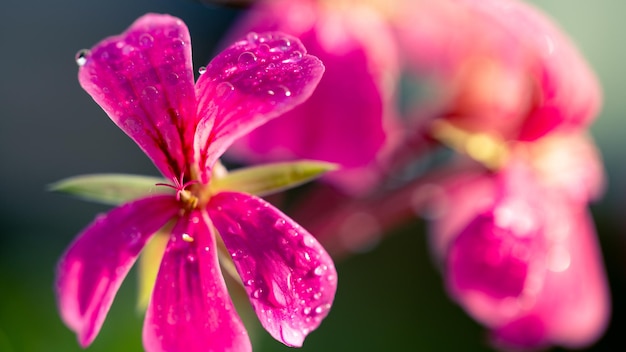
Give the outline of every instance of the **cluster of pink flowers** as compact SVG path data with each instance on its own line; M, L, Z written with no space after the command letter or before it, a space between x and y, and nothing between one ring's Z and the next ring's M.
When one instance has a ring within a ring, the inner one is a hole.
M540 349L554 344L573 348L591 345L604 332L609 318L610 300L600 252L587 204L603 194L604 176L600 159L587 130L601 106L601 91L594 75L569 39L539 10L518 0L362 0L273 0L256 2L239 21L224 42L233 43L206 66L194 86L189 33L181 20L165 15L145 15L121 35L106 39L78 56L80 84L120 128L141 147L175 191L141 196L99 217L80 234L59 262L57 285L59 307L65 323L77 333L82 346L89 345L97 335L118 288L145 245L165 231L167 240L147 311L143 336L148 351L251 350L250 341L228 295L220 264L241 284L266 331L288 346L300 346L308 333L317 328L332 306L338 277L329 253L338 257L368 246L399 222L413 220L416 211L429 220L431 250L443 273L449 295L490 331L492 344L504 349ZM342 168L326 175L314 191L293 208L293 216L316 237L261 198L241 191L250 188L216 186L224 176L219 159L228 150L227 157L246 163L312 159L336 163ZM360 223L347 234L341 231L354 218Z
M433 255L441 265L449 294L473 317L490 329L493 343L503 348L540 348L554 344L570 347L589 346L604 332L609 317L610 301L603 265L587 203L601 195L604 187L602 164L586 129L600 109L601 93L595 77L571 41L539 10L517 0L398 1L391 4L381 1L267 1L252 9L233 32L237 34L250 30L281 30L299 37L328 68L312 98L280 119L274 120L239 141L232 150L233 157L252 162L277 158L315 158L339 163L344 167L325 178L334 187L300 209L302 221L337 256L378 239L372 237L403 220L416 208L428 214ZM410 172L412 165L423 163L441 146L455 151L445 164ZM355 215L368 225L353 228L352 239L346 239L340 228ZM327 197L344 200L329 210ZM309 216L315 206L325 215ZM406 88L420 85L420 90Z

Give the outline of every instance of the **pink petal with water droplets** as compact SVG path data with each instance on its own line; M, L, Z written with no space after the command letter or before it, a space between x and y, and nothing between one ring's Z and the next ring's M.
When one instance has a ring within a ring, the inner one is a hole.
M251 31L260 32L270 30L281 31L298 37L312 54L320 58L326 67L326 71L312 97L278 119L271 121L244 137L229 150L229 154L252 162L272 161L290 159L309 159L330 161L342 165L341 170L328 176L345 188L365 188L371 185L364 176L366 170L359 169L367 166L380 157L383 146L394 141L389 135L393 123L391 110L392 90L389 83L398 79L398 57L392 34L381 14L362 4L355 3L348 7L321 5L317 2L283 0L260 2L244 16L233 32L237 35ZM358 171L352 176L343 171L347 168Z
M536 241L542 238L536 233L520 236L509 229L498 227L493 214L482 214L474 219L458 236L454 241L448 254L447 266L447 275L449 283L456 294L470 294L474 291L487 296L496 300L504 299L508 297L516 297L521 294L524 288L529 270L529 259L536 250Z
M324 65L315 57L307 54L306 49L297 38L276 32L252 34L229 47L211 61L197 82L196 91L198 98L198 115L201 119L196 135L196 149L200 165L210 168L232 142L267 121L288 111L308 98L316 87L324 71Z
M78 334L78 340L83 347L88 346L97 335L108 312L114 297L122 282L144 245L153 234L178 212L179 207L174 197L168 196L157 196L128 203L100 216L81 233L60 260L57 269L56 289L59 308L62 318L67 325Z
M328 313L335 295L337 280L337 276L334 265L330 257L313 236L264 200L250 195L230 192L223 192L212 197L209 206L210 216L232 257L253 306L263 326L273 337L289 346L301 346L306 335L317 327Z
M179 220L172 232L172 236L163 257L149 307L145 318L143 335L144 347L149 352L161 351L165 352L178 351L192 352L219 351L243 352L252 350L246 330L238 316L231 300L219 267L215 238L210 229L207 214L201 211L195 211Z
M598 339L606 329L610 315L610 299L606 275L603 268L601 255L592 220L585 208L565 197L551 202L550 207L554 209L546 236L551 240L546 262L547 269L545 279L540 291L536 293L536 300L528 309L501 326L496 327L494 333L496 342L509 348L529 347L536 348L554 344L578 349L589 345ZM528 339L529 331L542 334L533 335Z
M179 177L182 173L189 174L185 166L192 156L192 144L196 121L196 111L190 40L188 31L182 20L166 15L147 14L136 21L121 35L108 38L93 47L84 64L79 68L79 80L81 85L106 112L113 121L140 146L164 175L169 178Z

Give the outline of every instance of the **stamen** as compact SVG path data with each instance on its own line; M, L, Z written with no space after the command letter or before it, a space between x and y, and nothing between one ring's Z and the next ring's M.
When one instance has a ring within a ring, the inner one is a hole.
M182 239L186 242L190 243L194 242L194 238L189 235L190 234L184 233L182 235Z
M176 199L184 204L185 209L189 210L193 209L197 206L199 199L191 192L185 189L192 184L200 183L196 180L191 180L181 184L184 179L184 174L181 174L180 178L173 178L173 184L161 183L154 184L157 186L163 186L171 188L177 191L176 195Z

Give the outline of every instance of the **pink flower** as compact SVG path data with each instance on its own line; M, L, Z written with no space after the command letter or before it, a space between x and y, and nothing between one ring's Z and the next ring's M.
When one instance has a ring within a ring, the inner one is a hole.
M213 188L211 180L217 160L232 142L267 121L289 110L309 97L324 71L321 61L308 54L298 39L278 33L252 34L226 49L209 63L194 86L189 33L182 20L166 15L149 14L140 18L123 34L108 38L78 56L80 83L116 124L137 143L166 178L171 179L177 189L177 195L155 195L132 201L96 218L74 241L58 264L56 285L59 308L64 322L75 331L82 346L88 346L98 334L118 288L142 249L155 233L167 224L171 230L144 322L143 341L147 351L250 351L251 347L247 333L233 306L219 268L218 252L223 241L261 323L272 336L290 346L300 346L308 333L316 328L329 311L336 289L336 273L331 258L309 233L265 201L252 195Z
M591 219L586 209L586 200L582 196L602 187L591 182L602 182L602 177L594 174L599 170L593 166L583 170L582 164L592 165L589 158L578 160L578 167L563 168L564 164L573 166L575 157L561 153L559 159L551 155L552 167L526 160L518 155L502 170L495 174L481 173L460 175L444 183L444 214L434 222L432 237L434 251L443 264L449 292L473 317L493 330L494 343L506 347L529 349L540 348L555 344L573 348L586 346L592 343L604 332L609 319L610 301L602 260ZM553 183L558 173L567 174L559 180L578 178L578 190L574 191L571 183L558 186ZM586 142L574 136L575 141L564 141L550 145L557 148ZM545 145L540 150L551 152Z
M441 2L418 1L406 3L408 7L394 21L398 37L409 64L420 72L434 73L442 87L440 108L443 118L464 130L476 133L488 133L506 140L533 141L555 130L571 132L587 127L600 108L601 96L598 82L582 56L563 32L543 14L530 5L518 0L453 0Z
M279 119L268 123L243 138L228 151L230 155L249 162L303 158L328 161L341 165L341 169L328 175L328 179L350 193L359 193L373 186L379 177L375 164L383 158L386 150L395 142L394 135L399 132L393 102L394 87L398 78L398 58L394 39L382 15L367 5L356 2L328 2L313 0L273 0L260 2L247 13L232 31L236 37L249 31L277 30L299 37L310 51L324 62L327 71L311 98Z

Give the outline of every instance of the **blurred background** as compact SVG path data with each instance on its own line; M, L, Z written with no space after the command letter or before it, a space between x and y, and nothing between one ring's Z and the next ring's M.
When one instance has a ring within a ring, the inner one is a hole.
M119 33L145 12L169 13L184 20L191 31L195 68L208 62L217 43L242 10L205 5L193 0L80 1L76 0L44 1L4 0L0 4L0 260L0 351L80 351L74 334L61 323L54 301L53 284L55 263L75 235L106 207L47 192L46 185L66 177L85 173L114 172L157 175L155 168L134 143L123 134L79 86L74 55L80 49L89 47L107 36ZM328 318L305 342L303 351L479 351L489 350L484 330L446 297L440 276L434 267L426 247L423 222L416 219L370 251L337 263L340 282L335 304ZM597 73L604 89L605 103L601 115L591 129L603 154L610 185L604 198L592 206L603 250L613 297L613 318L605 337L588 349L594 351L625 350L626 304L620 298L626 296L626 241L624 207L626 200L626 169L620 156L626 148L626 98L626 75L623 71L626 54L621 36L626 2L607 0L535 0L536 4L552 16L574 40ZM135 311L135 273L131 272L121 289L101 332L88 351L141 351L141 328L143 317ZM255 334L256 351L285 351L289 349L272 340L263 330Z

